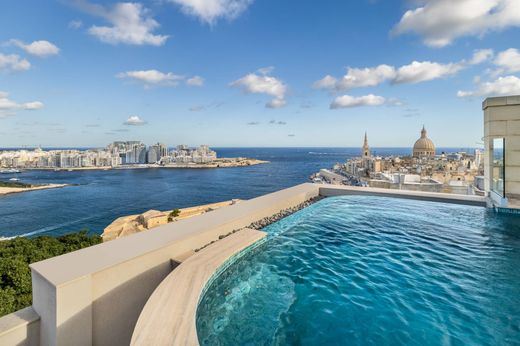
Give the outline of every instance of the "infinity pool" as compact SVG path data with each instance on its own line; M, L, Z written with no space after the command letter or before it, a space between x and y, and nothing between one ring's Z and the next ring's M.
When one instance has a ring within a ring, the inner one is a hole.
M269 235L268 241L233 264L209 287L198 308L197 321L199 340L202 345L345 345L503 345L520 344L520 216L494 214L485 208L379 197L345 196L325 199L266 228Z

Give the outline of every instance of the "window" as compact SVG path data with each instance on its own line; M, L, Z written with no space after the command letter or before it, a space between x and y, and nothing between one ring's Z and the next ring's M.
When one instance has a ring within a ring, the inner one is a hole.
M504 164L505 152L505 138L494 138L493 141L491 150L492 156L491 179L491 190L498 194L502 197L505 197L504 191L505 177L505 168Z

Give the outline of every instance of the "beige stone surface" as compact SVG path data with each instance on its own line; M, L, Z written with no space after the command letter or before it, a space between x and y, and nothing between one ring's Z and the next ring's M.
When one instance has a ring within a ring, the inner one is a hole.
M265 232L248 229L243 229L211 245L189 258L175 269L156 289L146 304L140 316L132 337L131 345L198 345L196 326L196 311L202 292L208 281L222 264L231 257L266 236Z
M491 176L493 160L490 154L491 152L494 138L505 138L505 197L512 202L510 207L517 208L520 195L520 96L508 96L504 97L494 97L486 99L483 103L484 117L484 138L486 154L484 164L486 180L486 192L490 190L492 175ZM493 196L498 195L490 194Z
M172 222L192 217L227 206L241 202L237 199L221 202L179 209L180 213L178 217L173 218L173 220L169 221L171 210L165 211L150 210L142 214L125 216L118 218L105 228L102 234L103 241L108 241L144 231Z
M25 308L0 318L0 345L36 346L40 344L39 335L40 329L39 316L32 307Z

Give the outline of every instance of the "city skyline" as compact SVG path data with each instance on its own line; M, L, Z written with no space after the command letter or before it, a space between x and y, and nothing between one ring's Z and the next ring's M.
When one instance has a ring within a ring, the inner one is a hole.
M58 149L46 150L38 147L32 150L22 150L0 151L0 167L15 168L31 168L35 169L42 168L91 168L95 167L102 168L115 167L129 165L140 165L145 164L154 165L197 164L211 163L217 159L217 153L205 145L200 145L196 148L191 148L186 145L177 145L175 149L171 150L162 142L147 146L142 141L115 141L103 148L87 149Z
M353 4L334 1L287 3L274 1L228 0L208 0L200 7L200 2L189 0L122 2L57 1L49 2L6 0L0 17L0 147L42 146L47 147L98 147L120 138L138 138L145 142L206 143L213 147L358 147L363 133L367 130L372 147L409 147L424 123L438 147L479 147L483 135L481 125L481 101L487 96L520 93L520 52L515 44L520 28L520 5L511 1L464 0L445 11L447 0L399 1L365 0ZM423 13L428 15L428 25L421 25Z

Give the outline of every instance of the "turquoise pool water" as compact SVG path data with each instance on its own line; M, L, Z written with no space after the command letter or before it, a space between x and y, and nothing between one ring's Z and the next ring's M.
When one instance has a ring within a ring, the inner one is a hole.
M266 228L270 236L268 241L232 265L209 287L198 308L197 323L199 339L202 345L462 345L520 345L520 216L498 215L483 208L439 203L366 196L344 196L325 199Z

